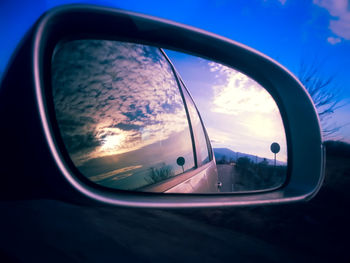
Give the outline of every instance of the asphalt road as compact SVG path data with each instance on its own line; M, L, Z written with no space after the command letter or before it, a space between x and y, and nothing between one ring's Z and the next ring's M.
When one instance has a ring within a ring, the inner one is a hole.
M220 182L222 183L222 188L221 186L220 192L232 192L234 189L234 166L233 166L226 164L219 164L217 165L218 173L218 177Z

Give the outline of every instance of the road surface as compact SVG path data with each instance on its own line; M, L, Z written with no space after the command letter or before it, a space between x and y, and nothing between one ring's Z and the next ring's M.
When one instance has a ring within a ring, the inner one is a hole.
M222 184L222 186L220 190L220 192L232 192L234 189L234 166L227 164L218 164L217 166L218 172L218 176L219 180Z

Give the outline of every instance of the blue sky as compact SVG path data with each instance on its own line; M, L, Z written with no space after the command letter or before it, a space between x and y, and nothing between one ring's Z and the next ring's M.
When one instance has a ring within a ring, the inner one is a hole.
M290 0L214 1L170 1L130 1L82 1L86 3L94 3L148 14L172 20L197 27L232 39L247 45L264 53L276 60L296 74L301 62L308 63L317 62L324 76L336 75L335 83L343 90L340 95L345 103L350 101L350 5L349 0L316 0L312 1L298 0ZM63 3L71 3L80 1L69 1L41 0L33 2L29 1L12 1L6 0L0 2L0 31L2 38L0 52L0 72L3 72L14 49L24 34L39 16L47 9ZM339 125L344 125L350 121L350 104L336 111L331 121ZM340 130L337 137L350 142L350 124Z

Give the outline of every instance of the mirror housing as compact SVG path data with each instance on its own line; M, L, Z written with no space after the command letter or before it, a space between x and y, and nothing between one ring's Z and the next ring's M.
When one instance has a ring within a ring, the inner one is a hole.
M170 208L195 207L235 206L294 202L311 198L318 192L324 177L324 152L318 117L310 97L302 85L289 71L279 64L266 56L252 49L234 41L194 28L165 20L152 17L114 9L92 6L73 5L56 8L44 14L35 26L32 37L32 70L38 114L47 145L58 170L75 190L82 195L97 201L109 204L140 207L166 207ZM236 194L201 194L191 195L139 193L120 191L107 191L89 183L78 176L68 157L62 153L62 147L56 139L58 130L53 111L49 104L51 81L50 77L51 71L50 65L55 46L60 40L78 38L88 38L107 39L133 42L161 47L191 54L211 60L233 68L245 74L253 79L266 89L274 99L280 110L286 132L288 151L288 162L287 181L280 188L265 192L244 193Z

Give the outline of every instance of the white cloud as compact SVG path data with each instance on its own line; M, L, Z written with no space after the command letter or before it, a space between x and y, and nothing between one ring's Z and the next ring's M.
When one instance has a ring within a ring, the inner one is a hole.
M268 92L252 79L239 72L218 64L210 63L211 70L216 73L221 82L220 84L213 86L214 93L213 106L212 111L215 112L233 115L237 115L243 113L250 112L271 113L277 110L276 104Z
M269 147L273 141L279 142L283 149L279 155L279 160L286 161L287 157L285 136L284 129L280 113L274 100L265 89L252 79L237 71L222 65L211 62L209 64L210 70L216 77L216 83L212 85L213 95L210 110L205 116L202 110L203 118L207 118L207 130L212 141L213 146L218 148L227 147L233 150L247 153L269 158L271 154Z
M341 39L339 38L332 37L328 37L327 40L330 44L334 45L341 42Z
M350 40L350 18L349 1L347 0L314 0L313 3L328 10L328 11L333 18L333 19L330 20L330 24L329 27L333 33L339 37L343 38L347 40ZM329 40L328 41L331 43Z

